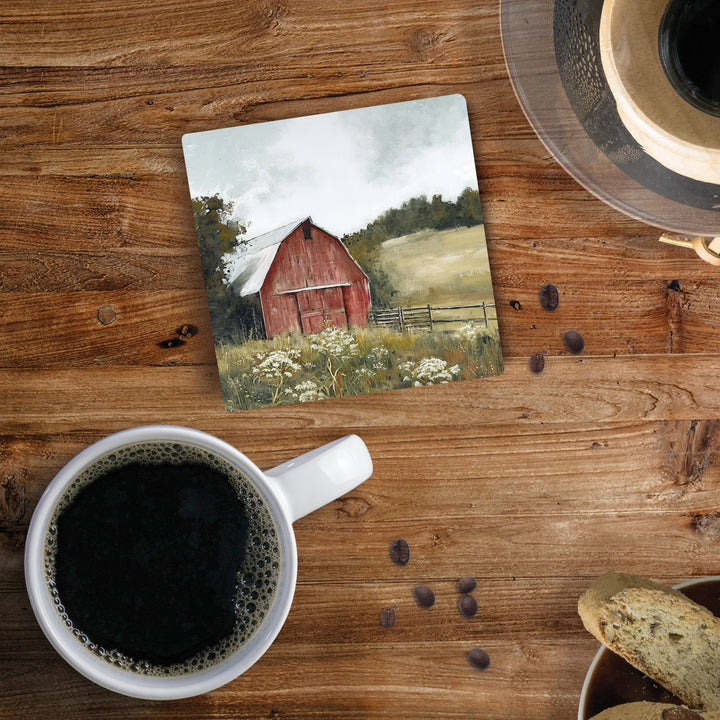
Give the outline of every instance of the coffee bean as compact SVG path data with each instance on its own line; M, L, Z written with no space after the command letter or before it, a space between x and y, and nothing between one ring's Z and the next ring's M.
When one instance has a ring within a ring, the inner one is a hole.
M542 286L539 295L540 305L546 310L551 311L555 310L558 306L559 302L559 294L556 286L552 284L546 284Z
M474 577L470 575L461 577L457 584L457 588L458 592L464 593L468 593L473 591L477 587L477 583Z
M580 353L584 348L584 340L582 336L578 331L571 330L564 333L563 340L569 351L575 354Z
M420 585L414 588L414 596L419 605L424 608L430 608L435 602L435 595L432 589L425 585Z
M467 657L469 663L478 670L485 670L490 664L490 658L487 652L480 648L474 648L468 652Z
M520 302L516 300L512 300L508 302L510 303L509 304L514 310L519 311L523 308Z
M463 595L459 601L459 608L461 613L466 617L474 617L478 610L478 604L476 599L471 595Z
M544 370L545 362L545 357L543 353L534 353L530 358L529 364L530 370L534 373L540 373Z
M380 614L380 624L385 628L389 628L393 626L396 618L395 607L389 607L383 609Z
M410 550L407 541L403 539L395 539L390 546L390 556L394 563L400 565L404 565L408 563L410 555Z

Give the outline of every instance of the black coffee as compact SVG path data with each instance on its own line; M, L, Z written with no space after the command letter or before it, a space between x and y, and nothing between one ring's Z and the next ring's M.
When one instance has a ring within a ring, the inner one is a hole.
M214 455L186 446L149 444L117 452L97 464L76 482L59 507L50 530L47 557L48 584L65 623L90 650L130 670L154 674L180 674L201 669L219 661L243 644L259 626L272 600L279 572L279 551L275 528L269 510L250 482Z
M691 104L708 113L720 116L720 2L716 0L670 0L662 18L659 39L660 56L666 74L676 91Z

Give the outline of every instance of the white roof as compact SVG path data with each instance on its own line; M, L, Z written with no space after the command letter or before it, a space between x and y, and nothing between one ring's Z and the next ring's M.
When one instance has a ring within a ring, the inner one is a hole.
M245 296L259 292L262 287L266 276L274 260L280 244L298 227L306 221L312 222L311 217L304 217L263 234L247 240L243 240L228 263L229 269L229 282L235 292L241 296Z

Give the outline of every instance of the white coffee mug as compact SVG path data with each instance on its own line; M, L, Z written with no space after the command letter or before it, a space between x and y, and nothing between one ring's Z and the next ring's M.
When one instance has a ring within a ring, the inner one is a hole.
M25 578L31 605L43 632L62 657L75 669L99 685L124 695L147 699L177 699L201 694L219 687L241 675L265 653L279 632L288 614L294 593L297 571L297 553L292 522L345 494L368 478L372 472L372 462L364 442L356 435L346 436L267 471L263 472L244 455L226 442L204 432L179 426L153 425L125 430L102 439L75 456L51 481L35 509L28 532L25 554ZM252 484L270 511L276 528L280 559L279 577L272 602L260 625L243 645L220 662L193 673L170 676L150 676L120 668L89 650L76 636L57 608L49 587L45 564L48 532L59 501L76 478L101 459L121 449L149 443L175 443L200 449L220 459L243 474Z

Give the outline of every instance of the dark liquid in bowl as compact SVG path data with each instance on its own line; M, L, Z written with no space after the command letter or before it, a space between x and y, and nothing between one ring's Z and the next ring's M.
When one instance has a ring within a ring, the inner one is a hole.
M608 708L628 702L645 701L681 704L680 700L610 650L604 649L595 669L587 690L583 718L588 719ZM720 616L720 580L710 580L680 589L682 593L694 601L706 607L716 615Z

